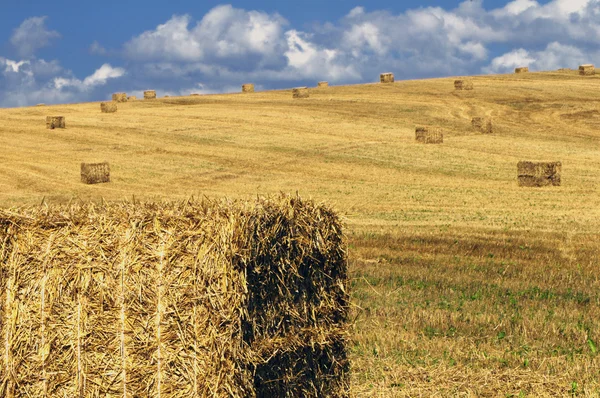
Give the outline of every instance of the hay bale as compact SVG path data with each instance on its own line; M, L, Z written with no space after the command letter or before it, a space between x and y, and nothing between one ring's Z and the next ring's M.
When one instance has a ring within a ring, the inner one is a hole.
M200 96L200 94L194 93L192 94L189 95L191 96Z
M137 100L137 97L135 96L131 96L127 97L127 100L129 101L133 101Z
M156 91L154 90L148 90L144 91L144 98L145 100L152 99L156 99Z
M519 161L517 165L518 177L518 186L527 187L559 186L561 185L561 178L562 162L541 162Z
M101 112L104 113L115 113L117 110L117 103L115 102L103 102L100 104L101 108Z
M326 81L320 81L322 82L318 82L318 87L320 88L324 88L329 87L329 83Z
M473 117L471 122L473 129L480 132L485 134L489 134L493 132L492 121L493 120L489 117Z
M423 126L417 126L415 129L415 137L417 142L429 144L439 144L443 143L443 131L439 128L435 127Z
M293 98L308 98L309 96L309 91L307 87L297 87L299 88L295 88L292 90Z
M454 81L454 86L456 90L473 90L474 88L473 81L469 79L458 79Z
M112 96L112 101L117 102L127 102L128 98L126 93L114 93Z
M515 73L527 73L529 72L529 68L527 67L518 67L516 68L515 69Z
M588 76L595 75L595 68L593 64L584 64L579 66L579 74L584 76Z
M81 181L86 184L90 184L105 183L110 182L110 167L108 162L103 162L101 163L81 163Z
M39 103L34 106L45 106L45 103Z
M254 93L255 91L255 89L254 84L243 84L242 87L242 92L245 93Z
M47 116L46 119L46 128L49 129L61 128L65 129L65 117L63 116Z
M339 217L329 208L296 198L282 198L241 202L188 201L180 203L149 203L75 204L59 207L38 206L26 209L0 210L0 329L2 353L0 364L0 389L2 396L59 397L141 396L186 397L348 397L347 320L348 309L346 249Z
M380 74L380 83L394 83L394 74L392 73L386 72L388 73L384 73Z

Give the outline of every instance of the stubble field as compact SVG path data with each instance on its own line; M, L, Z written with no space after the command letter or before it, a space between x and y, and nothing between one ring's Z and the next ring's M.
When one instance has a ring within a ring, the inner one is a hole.
M290 91L170 98L121 104L116 114L102 114L98 103L36 107L0 110L0 206L6 207L77 200L180 199L197 196L244 198L287 191L332 204L346 220L349 250L352 300L352 390L357 397L502 396L600 396L600 261L600 186L600 77L580 77L574 71L474 77L474 91L454 91L453 78L313 89L308 99L292 99ZM516 181L516 165L519 160L563 161L562 187L519 188ZM111 165L111 183L90 186L79 183L79 163L107 160ZM443 145L422 145L414 141L414 127L425 123L445 129ZM471 116L493 116L495 133L485 136L470 128ZM46 115L65 115L67 129L46 130L44 121Z

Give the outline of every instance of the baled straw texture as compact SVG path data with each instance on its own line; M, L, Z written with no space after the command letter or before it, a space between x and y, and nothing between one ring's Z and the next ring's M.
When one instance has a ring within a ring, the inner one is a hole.
M493 132L492 119L489 117L473 117L472 120L472 128L482 133L486 134L490 134Z
M322 82L318 82L318 87L320 88L324 88L329 87L329 83L326 81L320 81Z
M254 84L243 84L242 87L242 92L245 93L251 93L255 92L255 89Z
M101 105L101 112L104 113L115 113L117 110L117 103L115 102L103 102L99 105Z
M474 89L474 85L472 80L468 79L459 79L454 81L454 86L456 90L472 90Z
M415 127L415 138L417 142L429 144L438 144L443 143L443 132L440 128L436 127L420 126Z
M297 87L299 88L295 88L292 90L293 98L308 98L309 96L309 91L307 87Z
M112 96L112 100L115 102L127 102L128 98L126 93L114 93Z
M529 68L527 67L518 67L516 68L515 69L515 73L525 73L529 72Z
M595 68L593 64L584 64L579 66L579 74L585 76L595 75Z
M395 74L387 72L389 73L384 73L380 74L380 83L394 83L395 79L394 80L394 75Z
M156 91L154 90L148 90L144 91L144 99L156 99Z
M133 101L137 100L137 97L135 96L131 96L127 97L127 100L129 101Z
M46 128L49 129L62 128L66 128L65 120L65 116L47 116L46 119Z
M541 162L519 161L517 165L518 177L518 182L519 186L528 187L559 186L561 185L561 180L562 162Z
M348 295L346 291L347 263L339 219L329 208L296 198L285 197L248 203L196 201L182 203L73 205L67 207L0 210L0 334L4 337L1 345L0 388L1 397L94 397L103 396L138 397L344 397L348 396L348 361L346 355Z
M81 163L81 182L88 184L105 183L110 182L110 166L108 162L104 162L100 163Z

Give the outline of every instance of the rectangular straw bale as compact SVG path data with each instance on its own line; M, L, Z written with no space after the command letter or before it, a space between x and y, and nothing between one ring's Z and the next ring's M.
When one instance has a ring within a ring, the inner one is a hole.
M394 83L394 74L389 72L385 73L380 74L380 83Z
M88 184L105 183L110 182L110 166L108 162L104 162L100 163L81 163L81 182Z
M579 74L585 76L595 75L595 68L593 64L584 64L579 66Z
M454 86L456 90L473 90L474 88L473 81L469 79L458 79L454 81Z
M480 132L485 134L489 134L493 132L492 119L493 118L487 117L473 117L472 120L472 128Z
M292 397L301 396L348 397L347 323L349 298L345 288L347 284L347 262L340 220L330 208L297 198L285 196L248 202L187 201L180 203L150 203L74 204L67 206L0 210L0 333L3 338L0 366L0 395L10 397L88 397L109 396L132 397Z
M518 177L518 182L519 186L530 187L555 186L561 186L561 176L562 166L561 162L541 162L519 161L517 165Z
M101 112L104 113L115 113L117 110L117 103L115 102L103 102L99 105L101 105Z
M245 93L251 93L255 92L255 89L254 84L243 84L242 87L242 92Z
M308 98L309 96L309 91L307 87L297 87L299 88L295 88L292 90L293 98Z
M527 67L518 67L516 68L515 69L515 73L525 73L529 72L529 68Z
M114 93L112 96L112 100L115 102L127 102L128 98L126 93Z
M46 119L46 128L49 129L62 128L66 128L65 121L65 117L63 116L47 116Z
M133 101L137 100L137 97L135 96L131 96L127 97L127 100L129 101Z
M156 91L154 90L148 90L144 91L144 99L156 99Z
M324 88L329 87L329 83L326 81L320 81L322 82L318 82L318 87L320 88Z
M435 127L421 126L417 126L415 129L415 137L417 142L429 144L438 144L443 143L443 131L439 128Z

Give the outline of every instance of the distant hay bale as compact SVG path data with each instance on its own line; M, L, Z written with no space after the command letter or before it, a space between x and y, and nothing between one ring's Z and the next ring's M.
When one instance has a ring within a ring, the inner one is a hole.
M561 186L561 178L562 162L541 162L519 161L517 165L518 177L518 185L524 187Z
M456 90L473 90L474 88L473 81L469 79L459 79L454 81L454 86Z
M100 104L101 108L101 112L104 113L113 113L117 111L117 103L115 102L103 102Z
M45 104L43 103L39 103L34 106L45 106Z
M65 117L63 116L47 116L46 119L46 128L49 129L61 128L65 129Z
M329 87L329 83L326 81L320 81L322 82L318 82L318 87L320 88L324 88Z
M191 93L193 94L190 94L190 96L200 96L200 94L195 93Z
M388 73L384 73L380 74L380 83L394 83L395 79L394 80L394 75L393 73L387 72Z
M492 119L488 117L473 117L471 122L473 129L485 134L489 134L493 132L492 121Z
M443 131L439 128L435 127L423 126L417 126L415 129L415 137L417 142L428 144L438 144L443 143Z
M128 98L126 93L114 93L112 96L112 100L116 102L127 102Z
M346 245L339 217L327 207L297 198L286 198L246 202L189 200L178 203L112 203L39 206L23 209L0 210L0 333L1 337L0 390L2 397L347 397L349 393L348 327L347 322L349 305Z
M126 98L129 100L127 101L133 101L137 100L137 97L135 96L130 96Z
M308 98L309 96L309 91L307 87L297 87L292 90L293 98Z
M154 90L148 90L144 91L144 98L145 100L152 99L156 99L156 91Z
M108 162L103 162L101 163L81 163L81 181L86 184L90 184L105 183L110 182L110 167Z
M593 64L584 64L579 66L579 74L585 76L595 75L595 68Z
M515 73L525 73L529 72L529 68L527 67L518 67L516 68L515 69Z
M255 91L255 89L254 84L243 84L242 87L242 92L245 93L254 93Z
M165 95L164 98L169 98L170 96L169 95Z

